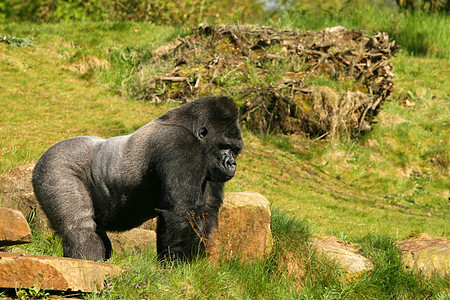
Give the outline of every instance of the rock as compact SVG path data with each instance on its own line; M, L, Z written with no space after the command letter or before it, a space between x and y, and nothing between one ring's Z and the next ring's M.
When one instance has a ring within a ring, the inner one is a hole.
M433 237L423 233L422 235L403 241L397 243L398 248L402 255L402 258L405 268L411 270L429 277L434 276L440 276L442 277L450 275L450 239L442 237Z
M245 192L243 193L229 193L225 194L224 201L219 213L219 224L218 229L212 235L207 250L213 260L224 258L230 259L237 258L245 260L250 259L259 258L271 252L272 248L272 236L270 228L271 213L269 207L269 201L264 197L257 193Z
M121 273L121 269L117 266L84 260L67 258L39 256L4 252L0 252L0 288L29 288L36 287L42 289L61 291L70 291L93 292L100 290L103 286L105 279L111 276L116 276Z
M9 208L0 207L0 246L9 246L19 244L29 243L32 242L32 238L31 231L27 222L22 213L19 211Z
M143 229L139 228L135 228L128 231L122 232L108 232L108 236L111 240L113 251L116 253L134 252L138 252L143 250L150 246L152 247L156 247L156 232L151 230Z
M335 237L331 236L325 236L327 237L315 238L314 241L318 251L326 255L330 258L335 260L343 269L346 274L346 277L349 279L357 278L365 272L369 271L373 269L373 264L369 259L358 253L358 246L354 244L342 241Z
M25 165L19 166L6 173L0 174L0 195L2 195L0 199L0 205L16 209L22 212L24 216L31 218L33 225L47 233L51 232L50 224L48 220L36 199L31 182L32 174L35 164L31 163Z

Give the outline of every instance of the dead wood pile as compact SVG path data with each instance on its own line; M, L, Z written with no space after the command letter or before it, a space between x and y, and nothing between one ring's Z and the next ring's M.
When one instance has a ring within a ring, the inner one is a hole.
M265 133L305 133L311 136L336 136L353 137L362 131L369 130L372 122L384 102L394 88L392 66L389 60L398 49L394 41L389 41L387 33L378 33L370 37L360 31L348 30L340 26L326 29L318 32L301 32L249 25L243 26L209 25L201 24L192 35L178 39L154 51L152 63L142 68L138 73L136 96L151 101L171 101L184 102L207 95L220 94L232 97L241 108L243 127ZM164 65L163 69L155 73L155 69Z

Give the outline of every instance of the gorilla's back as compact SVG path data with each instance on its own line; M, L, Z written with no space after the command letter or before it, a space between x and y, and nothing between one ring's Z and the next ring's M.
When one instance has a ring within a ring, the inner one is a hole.
M91 166L93 159L93 153L92 149L104 141L102 138L85 136L72 138L62 141L49 148L40 158L33 171L33 181L34 187L38 189L42 185L46 186L50 185L59 178L70 174L84 177L89 175Z

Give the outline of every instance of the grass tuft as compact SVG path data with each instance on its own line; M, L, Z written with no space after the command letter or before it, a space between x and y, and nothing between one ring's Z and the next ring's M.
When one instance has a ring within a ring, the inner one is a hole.
M367 235L361 241L361 245L365 254L373 261L375 268L372 273L360 282L356 288L356 293L362 296L369 293L373 299L432 299L436 296L445 291L445 279L437 279L428 281L423 278L415 276L412 272L403 268L401 257L399 252L392 237L379 235Z

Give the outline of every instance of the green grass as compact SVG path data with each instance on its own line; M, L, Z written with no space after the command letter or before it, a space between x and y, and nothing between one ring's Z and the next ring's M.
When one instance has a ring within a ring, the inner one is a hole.
M245 149L239 157L237 175L227 186L227 191L256 191L268 198L272 205L275 252L265 259L246 265L236 262L224 262L217 267L202 259L175 269L163 269L156 261L154 250L141 253L113 257L112 263L131 268L122 278L113 279L101 294L84 295L85 298L139 298L143 295L151 295L157 298L236 298L372 299L401 299L414 297L444 299L448 281L422 279L403 270L391 242L424 232L439 236L449 236L449 130L450 108L449 59L418 57L402 52L393 60L396 88L390 102L386 102L372 130L358 141L349 142L313 140L300 136L261 136L244 130ZM187 31L144 23L77 23L73 24L0 24L0 33L23 38L28 37L34 42L34 47L20 48L0 42L0 174L26 162L36 162L48 147L63 139L80 135L94 135L105 137L129 133L170 109L174 105L156 105L128 99L121 83L128 78L138 63L150 59L150 51L179 34L184 35ZM330 234L349 241L360 242L364 251L376 265L375 271L351 283L345 281L340 270L316 253L309 243L309 236ZM59 239L34 232L35 243L19 247L15 251L52 255L62 255ZM286 259L296 263L298 270L294 273L286 265ZM405 107L401 102L406 99L415 103L415 107Z
M97 293L83 293L83 299L208 299L354 299L446 299L448 283L446 279L426 279L416 276L410 271L403 269L399 253L394 244L395 239L389 236L369 234L359 239L364 254L371 259L375 266L372 272L364 274L359 278L349 281L336 263L317 253L310 241L311 229L307 222L291 217L277 209L273 209L271 222L274 239L274 248L271 254L260 260L243 263L236 261L225 261L213 263L206 259L198 258L189 263L183 263L175 267L163 268L158 261L155 249L151 247L144 251L121 254L113 254L110 263L127 269L121 276L108 279L102 290ZM60 239L54 236L47 236L33 229L33 244L9 247L8 251L54 256L62 256Z

